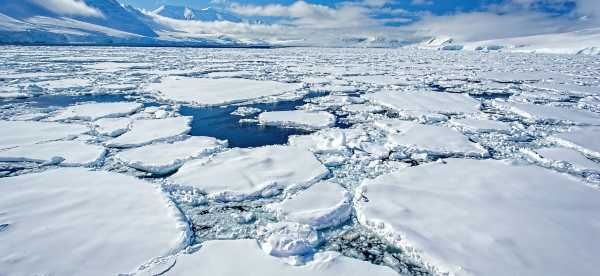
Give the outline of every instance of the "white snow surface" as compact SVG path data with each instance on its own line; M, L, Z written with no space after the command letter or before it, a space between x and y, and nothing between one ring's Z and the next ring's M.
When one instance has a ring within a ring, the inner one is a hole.
M481 146L468 140L468 138L461 133L451 128L432 125L424 125L406 121L388 120L375 122L375 125L389 132L387 145L391 150L400 147L405 148L416 153L425 153L434 155L449 156L458 155L456 156L485 157L489 153Z
M276 275L281 276L327 276L334 275L357 276L371 275L386 276L398 275L391 268L375 265L370 263L342 256L334 252L316 253L312 261L300 266L295 266L285 263L282 259L265 254L255 240L216 240L204 242L200 250L192 254L183 254L178 257L175 266L164 275L173 276L192 276L200 273L208 275L233 276L241 275L254 276ZM231 265L231 260L236 260L235 265Z
M0 233L0 275L116 275L135 271L139 266L154 258L175 253L187 246L189 239L189 231L186 221L176 207L155 186L133 177L104 171L91 171L81 168L63 168L14 177L0 178L0 224L7 225Z
M596 158L600 158L600 127L584 127L575 129L570 132L561 133L549 137L550 140L555 142L560 145L578 150L584 153Z
M580 125L600 125L600 115L592 112L581 110L576 110L554 106L533 104L510 102L493 101L492 104L499 109L506 110L533 121L550 121L569 122Z
M174 175L169 178L175 184L197 188L220 200L230 201L243 200L250 197L267 196L273 195L282 190L289 190L307 186L314 183L327 174L328 170L318 161L310 151L292 146L267 146L258 148L248 149L237 148L217 154L208 160L202 159L186 162Z
M143 104L132 102L116 102L112 103L95 103L81 104L70 106L57 112L57 114L50 118L51 121L74 120L94 121L101 118L114 117L121 117L129 115L135 112L141 108Z
M444 114L479 113L480 103L467 95L437 92L410 92L388 91L381 91L365 96L372 102L399 112L436 113Z
M295 91L301 87L297 84L287 83L272 81L263 81L238 78L221 78L217 79L205 78L194 78L174 76L162 78L160 83L153 83L148 85L147 89L154 92L157 92L160 97L177 102L182 102L208 106L221 105L243 102L255 99L277 96L287 93Z
M19 162L26 161L44 163L59 163L66 166L87 166L96 164L102 160L106 152L103 146L89 144L79 141L53 141L51 142L25 145L0 151L0 161L7 162Z
M171 139L184 134L187 134L191 129L189 125L191 121L191 117L174 117L162 119L148 119L136 120L131 124L130 131L113 139L107 141L105 145L109 147L124 148L142 146L153 142Z
M328 181L320 181L307 189L300 191L295 195L279 203L272 204L266 208L274 211L281 220L288 221L292 221L310 225L318 229L326 228L338 225L348 219L352 211L350 194L342 187L339 184Z
M324 111L311 111L295 110L293 111L272 111L259 114L258 119L261 124L266 125L289 127L307 129L321 129L331 127L334 125L336 120L334 115Z
M183 165L185 161L191 159L209 155L227 146L227 141L223 141L212 137L198 136L194 136L182 141L178 141L171 143L158 143L137 148L126 150L119 153L114 157L128 166L140 170L156 174L165 174L174 171Z
M449 159L442 163L436 163L408 168L363 182L361 192L369 201L357 200L356 205L357 214L360 222L397 244L407 249L423 261L436 267L442 272L448 272L455 275L594 275L598 269L594 257L600 252L600 200L600 192L568 176L534 166L517 166L494 160Z
M88 126L77 124L68 124L52 122L22 121L0 121L0 129L2 129L2 135L0 135L0 149L49 141L62 139L76 136L90 131Z

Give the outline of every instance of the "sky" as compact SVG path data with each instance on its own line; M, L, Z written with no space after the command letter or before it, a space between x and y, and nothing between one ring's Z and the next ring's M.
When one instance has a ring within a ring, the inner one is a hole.
M451 37L458 41L478 41L501 38L573 31L600 27L600 0L283 0L279 1L267 0L118 0L119 2L150 11L164 5L184 6L199 9L211 6L246 18L259 19L263 24L254 24L248 20L240 23L226 22L195 22L173 21L167 18L156 18L187 32L201 34L224 34L251 39L276 40L325 40L342 36L352 37L377 38L384 37L388 39L402 41L414 41L429 37ZM42 2L53 7L69 7L81 13L93 13L94 11L81 6L81 0L29 0Z

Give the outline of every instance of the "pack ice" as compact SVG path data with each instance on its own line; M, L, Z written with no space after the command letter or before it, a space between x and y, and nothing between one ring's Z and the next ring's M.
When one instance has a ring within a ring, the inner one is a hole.
M571 177L534 166L521 166L493 160L450 159L445 161L405 169L370 180L364 181L356 197L356 209L359 222L413 253L414 257L437 267L439 271L457 275L594 275L598 269L594 257L600 250L600 230L598 226L600 206L598 199L600 192Z
M81 141L54 141L50 142L42 143L21 146L0 151L0 161L7 162L17 162L26 161L42 163L59 164L69 166L88 166L98 164L103 158L106 152L103 146L88 144Z
M421 92L411 91L412 92L389 91L380 91L366 96L370 101L401 113L405 113L409 116L413 114L417 115L433 113L446 114L468 114L479 113L480 103L467 95L447 93L437 92L429 92L425 91Z
M179 77L170 76L164 78L158 83L153 83L148 85L147 89L158 93L159 97L177 102L191 103L201 105L221 105L242 102L255 99L281 95L287 93L293 92L301 87L297 84L285 83L273 81L263 81L235 78L218 78L220 79Z
M155 258L175 253L187 246L189 240L188 225L178 210L155 186L132 177L109 172L91 171L81 168L62 168L43 172L13 177L0 178L0 223L4 226L0 234L0 275L116 275L135 271L139 266Z
M174 117L162 119L143 119L133 121L128 132L106 142L105 145L109 147L122 148L136 147L152 143L158 141L162 141L174 138L181 135L187 134L191 129L189 125L191 121L191 117L185 117Z
M51 121L74 120L94 121L101 118L114 117L121 117L132 114L141 108L143 104L130 102L117 102L115 103L98 103L80 104L68 107L57 112L57 114L50 118Z
M596 158L600 158L600 127L582 127L571 130L573 131L557 134L549 137L550 140L555 142L563 146L575 149Z
M276 194L283 190L288 190L307 186L314 183L328 173L327 169L318 161L310 151L292 146L266 146L258 148L248 149L237 148L217 154L208 160L202 159L191 161L184 164L179 171L169 178L175 184L197 188L218 199L228 201L243 200L250 197L268 196Z
M84 125L76 124L68 124L52 122L22 121L0 121L0 129L2 129L2 135L0 135L0 149L43 142L75 137L79 135L90 131L90 128Z
M171 143L158 143L127 150L119 153L114 157L130 167L155 174L166 174L176 170L183 165L184 162L190 159L208 155L227 146L227 142L210 137L198 136L194 137L189 137L188 139Z
M321 129L331 127L335 124L335 116L325 111L309 111L297 110L295 111L278 111L264 112L259 115L258 119L261 124L266 125L300 128L305 129Z

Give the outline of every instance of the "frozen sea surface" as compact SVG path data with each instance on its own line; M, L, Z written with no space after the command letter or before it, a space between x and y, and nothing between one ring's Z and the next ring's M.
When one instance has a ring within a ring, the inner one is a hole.
M0 223L0 274L114 275L121 273L140 275L446 275L597 275L593 256L598 255L600 166L599 128L600 122L600 64L595 56L435 51L411 49L328 49L324 48L230 49L63 47L26 47L0 46Z

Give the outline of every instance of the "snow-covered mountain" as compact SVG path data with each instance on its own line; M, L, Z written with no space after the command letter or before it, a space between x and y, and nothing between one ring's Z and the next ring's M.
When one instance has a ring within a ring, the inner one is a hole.
M156 9L152 13L165 17L181 20L213 21L219 21L240 22L243 20L236 15L227 11L220 9L209 7L202 9L195 9L187 7L176 6L168 5L164 5Z
M58 11L53 5L48 5L42 0L1 0L0 5L0 43L41 44L101 44L152 45L211 46L265 46L262 41L257 42L239 39L225 35L190 35L191 31L182 29L180 19L184 19L200 21L211 21L224 20L234 22L240 22L239 18L216 9L195 10L187 8L170 6L163 9L165 16L151 12L143 12L133 7L121 4L115 0L82 0L86 12ZM179 17L174 16L178 9L181 13Z
M582 30L567 32L515 37L478 41L461 42L449 37L436 37L416 45L419 48L443 50L455 50L492 51L515 52L540 53L557 54L577 54L600 55L600 28L591 28Z

